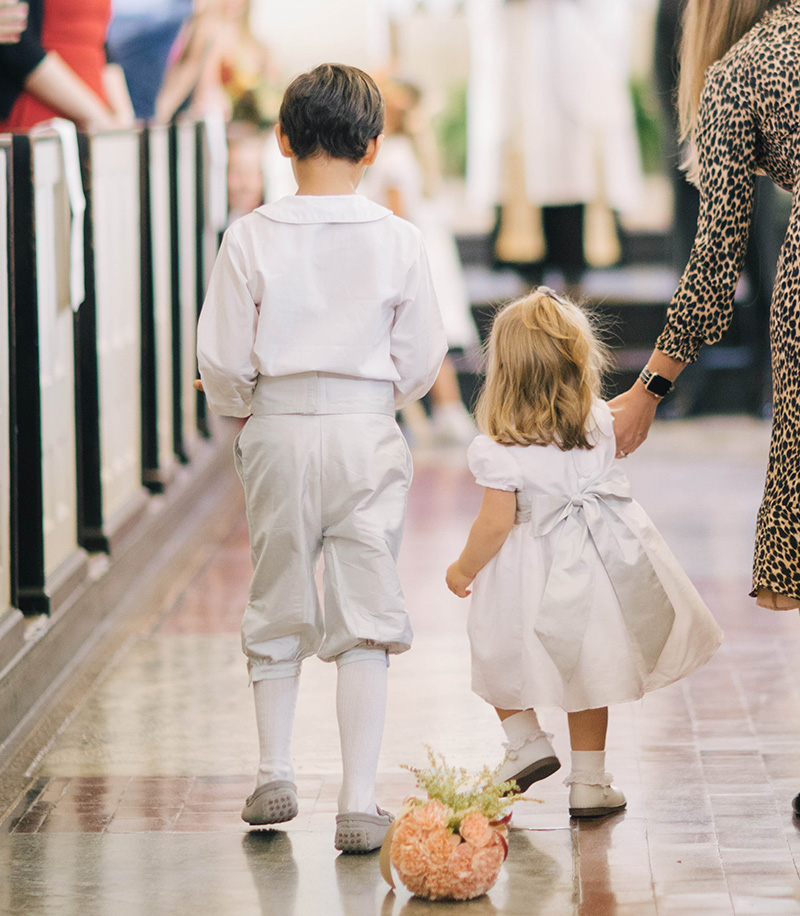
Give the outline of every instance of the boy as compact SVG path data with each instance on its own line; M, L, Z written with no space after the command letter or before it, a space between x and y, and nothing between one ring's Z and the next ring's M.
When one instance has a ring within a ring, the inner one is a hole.
M344 852L367 852L380 846L393 817L375 804L375 781L385 712L388 654L408 650L412 636L395 567L411 474L410 454L393 416L398 407L425 394L435 379L447 347L419 231L355 192L366 167L374 161L382 141L384 106L375 82L360 69L327 63L293 80L284 97L276 133L281 152L291 160L299 191L238 220L225 234L198 325L198 358L203 388L215 413L249 418L235 445L235 463L245 491L254 573L242 627L243 647L253 683L260 744L260 764L255 792L247 800L241 817L258 827L291 819L298 812L290 743L302 659L312 654L337 663L337 712L344 769L334 845ZM314 576L320 552L324 555L324 617L319 605Z

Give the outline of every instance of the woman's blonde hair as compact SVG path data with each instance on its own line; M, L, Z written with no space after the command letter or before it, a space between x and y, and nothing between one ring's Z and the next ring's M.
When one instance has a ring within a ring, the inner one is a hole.
M489 341L486 380L476 408L476 419L481 430L503 445L556 445L563 450L593 447L587 436L587 425L594 398L600 395L603 369L607 366L607 353L586 313L576 305L544 288L538 288L525 297L506 306L495 316Z
M695 143L699 105L707 68L717 61L756 24L766 10L778 5L784 0L689 0L684 10L679 57L680 62L677 103L680 128L680 140L686 144L687 153L683 165L690 181L698 185L699 167Z

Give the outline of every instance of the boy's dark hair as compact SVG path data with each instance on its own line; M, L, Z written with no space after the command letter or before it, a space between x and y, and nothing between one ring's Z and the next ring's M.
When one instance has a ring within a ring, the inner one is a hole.
M297 159L303 160L319 154L355 162L360 161L366 153L368 142L383 132L384 118L384 102L376 83L368 74L354 67L338 64L323 64L295 78L286 90L279 113L279 122Z

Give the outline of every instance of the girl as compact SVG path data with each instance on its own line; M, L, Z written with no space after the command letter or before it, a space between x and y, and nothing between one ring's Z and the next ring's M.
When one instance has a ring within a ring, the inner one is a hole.
M472 652L473 690L495 707L507 736L508 753L499 778L516 781L521 791L560 768L547 735L540 728L533 706L558 706L567 711L572 751L569 810L573 817L595 817L621 811L627 802L604 769L608 705L635 700L694 671L711 657L721 642L720 628L641 507L631 499L628 481L615 461L616 449L611 411L599 396L605 353L585 314L576 306L542 287L498 312L491 331L486 383L475 414L483 432L469 447L469 465L479 485L485 488L482 506L461 556L447 571L448 588L462 598L474 591L468 626Z

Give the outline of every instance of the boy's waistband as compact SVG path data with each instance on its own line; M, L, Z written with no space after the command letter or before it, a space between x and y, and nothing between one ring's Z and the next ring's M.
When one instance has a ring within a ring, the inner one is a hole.
M395 416L394 387L391 381L354 378L314 372L273 377L259 376L251 404L251 413L255 416L290 414L313 415L327 414L376 413Z

